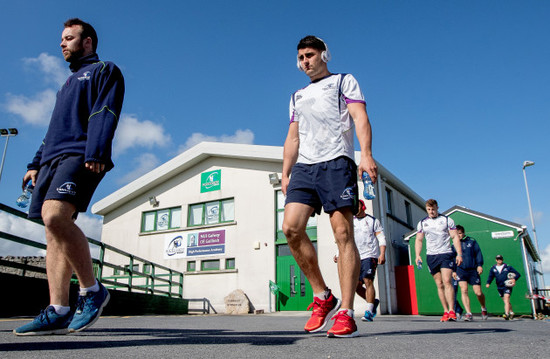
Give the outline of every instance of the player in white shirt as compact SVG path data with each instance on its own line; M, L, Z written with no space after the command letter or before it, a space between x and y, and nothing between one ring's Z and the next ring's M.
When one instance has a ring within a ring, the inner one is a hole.
M426 238L426 256L430 273L433 277L437 287L439 298L444 310L444 313L441 319L442 322L458 320L454 311L455 292L452 283L452 274L456 269L456 265L462 264L462 249L453 219L446 216L439 214L437 201L433 199L426 200L426 209L428 216L418 223L415 245L416 259L417 264L422 262L420 255L424 238ZM457 254L455 255L451 247L450 239L451 237Z
M365 203L360 199L360 210L354 218L354 230L355 242L358 249L361 261L361 267L360 274L356 289L356 293L367 301L367 308L361 320L372 322L377 313L377 309L379 301L376 297L376 293L374 285L374 280L376 273L377 266L385 263L386 241L382 226L379 220L365 213ZM333 260L338 263L338 252Z
M330 337L352 337L359 334L353 318L353 302L360 264L359 255L353 239L353 216L357 211L358 197L357 174L366 171L375 183L377 176L377 166L372 156L371 145L372 140L370 123L366 111L365 101L357 82L351 75L332 74L326 65L330 58L330 53L324 41L314 36L307 36L298 43L297 65L311 80L310 84L293 95L290 102L290 124L284 147L281 190L286 196L283 229L293 256L310 283L314 292L313 313L303 329L309 332L317 332L323 329L334 314L334 325L326 334ZM319 268L317 253L305 231L308 218L315 213L320 214L321 208L329 215L334 235L342 260L339 271L342 302L334 297L325 282ZM354 163L353 134L354 127L361 149L361 159L358 166Z

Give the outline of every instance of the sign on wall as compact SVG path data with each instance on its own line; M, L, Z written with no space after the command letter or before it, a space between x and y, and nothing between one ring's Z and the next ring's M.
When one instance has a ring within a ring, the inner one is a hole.
M494 239L510 238L514 237L514 232L510 230L511 231L503 231L495 232L491 232L491 237Z
M165 234L164 259L177 259L189 257L204 256L221 255L225 254L225 230L217 230L213 231L193 232Z
M201 188L200 192L202 193L214 191L221 189L221 170L212 171L201 173Z

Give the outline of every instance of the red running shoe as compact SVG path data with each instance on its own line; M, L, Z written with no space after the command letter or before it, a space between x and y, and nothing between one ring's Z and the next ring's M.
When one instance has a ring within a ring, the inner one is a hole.
M441 322L445 322L449 321L449 313L445 312L441 318L440 320Z
M331 292L329 296L326 300L322 300L317 297L314 297L314 301L308 306L307 310L313 308L313 312L310 318L306 324L304 330L311 333L317 332L322 330L330 319L340 307L341 301L333 296Z
M347 338L354 337L358 335L358 330L354 319L347 314L347 310L341 310L332 318L335 322L331 329L328 331L327 336L330 337L336 337Z
M451 321L457 321L457 317L454 311L449 311L448 316L448 320Z

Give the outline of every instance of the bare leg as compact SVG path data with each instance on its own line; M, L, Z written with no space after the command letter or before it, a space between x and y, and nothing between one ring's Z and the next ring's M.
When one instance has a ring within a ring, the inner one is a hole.
M376 294L374 286L373 281L372 279L364 278L363 280L365 284L366 290L366 299L367 303L373 303L374 305L374 302Z
M291 251L297 263L311 285L312 289L314 293L321 293L327 288L319 268L317 253L311 241L306 233L306 226L309 218L313 212L313 208L307 205L299 203L288 203L285 207L283 226L283 231L287 239Z
M454 310L455 293L454 288L452 284L452 270L447 268L441 268L441 277L443 284L446 303L449 310Z
M440 272L436 272L433 276L435 283L437 287L438 296L442 305L443 309L444 312L448 312L449 310L445 296L445 288L442 281L442 277Z
M466 310L466 313L472 313L471 311L470 302L468 294L468 283L465 281L459 281L459 285L461 290L461 294L462 302Z
M481 308L485 308L486 303L485 298L485 296L482 291L480 285L473 285L473 289L476 296L481 306Z
M334 211L330 215L330 219L334 235L339 251L339 258L338 263L339 277L342 296L342 304L341 308L346 309L353 309L354 295L357 284L357 278L359 277L360 265L360 261L359 254L354 241L353 220L353 214L348 207L343 209Z
M42 216L45 226L47 246L47 270L50 293L50 300L52 304L69 305L69 283L73 270L76 274L81 287L89 287L95 285L95 279L93 273L91 257L88 243L84 234L75 224L72 217L75 212L75 206L67 202L54 200L48 200L44 202L42 209Z
M508 294L504 294L503 298L504 304L505 314L510 314L512 311L512 306L510 302L510 295Z

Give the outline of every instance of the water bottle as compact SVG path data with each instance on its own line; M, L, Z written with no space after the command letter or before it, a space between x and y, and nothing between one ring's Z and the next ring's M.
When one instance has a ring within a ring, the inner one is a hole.
M418 260L416 264L417 264L417 269L420 270L422 269L422 261L420 260Z
M26 208L29 204L32 193L34 187L30 181L29 182L21 194L16 201L17 206L21 208Z
M364 185L364 188L363 195L366 200L371 200L375 199L375 195L374 186L370 177L368 173L363 171L362 176L362 181Z

